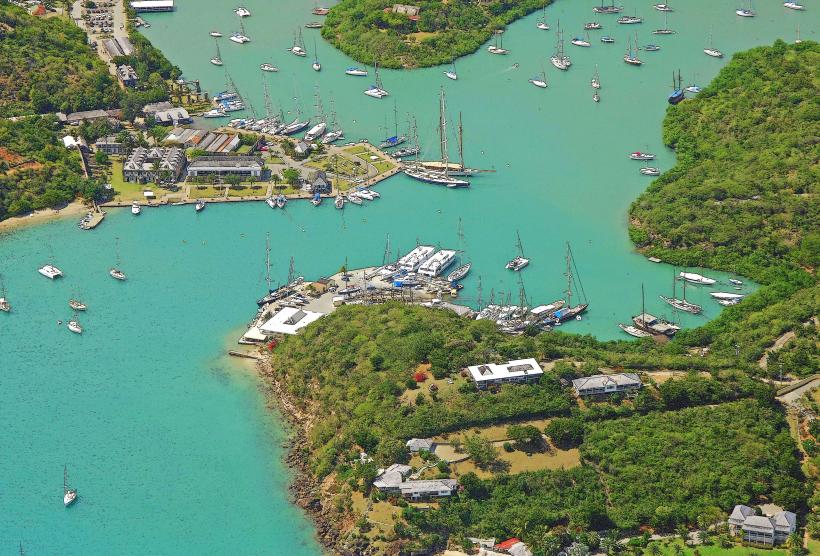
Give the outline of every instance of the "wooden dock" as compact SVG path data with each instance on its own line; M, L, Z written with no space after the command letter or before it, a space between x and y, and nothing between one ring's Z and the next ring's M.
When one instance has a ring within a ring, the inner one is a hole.
M89 230L96 228L104 219L106 215L106 213L98 208L93 211L91 218L89 222L85 224L84 229Z

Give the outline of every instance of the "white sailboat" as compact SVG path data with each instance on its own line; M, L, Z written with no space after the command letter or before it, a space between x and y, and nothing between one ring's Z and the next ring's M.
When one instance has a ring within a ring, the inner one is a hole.
M0 276L0 312L7 312L7 313L11 311L11 305L7 298L7 293L5 287L4 280Z
M380 99L390 95L383 87L378 67L378 62L374 61L375 84L371 85L371 87L364 91L364 94L373 98Z
M322 66L321 65L318 59L318 51L315 39L314 40L314 60L312 65L312 69L317 72L321 71Z
M692 283L700 285L712 285L716 283L716 280L711 278L706 277L700 274L682 271L679 275L679 279Z
M533 77L534 78L529 79L529 83L530 83L537 87L542 88L547 88L548 84L544 68L542 65L542 69L541 74Z
M627 48L623 58L624 62L630 65L639 66L643 64L642 60L638 59L637 52L638 49L637 44L637 37L635 43L635 48L633 51L632 47L631 38L629 38Z
M504 55L508 54L508 50L503 48L503 33L496 31L494 44L487 47L489 53L500 55Z
M241 45L251 41L245 34L244 24L240 16L239 24L240 22L240 31L232 33L228 40L232 40L231 41Z
M453 60L451 69L444 72L445 76L450 79L453 80L457 80L458 76L456 72L455 61Z
M75 317L67 323L67 328L72 332L78 334L83 334L83 329L79 322Z
M589 39L589 34L587 31L584 37L575 37L571 40L571 44L581 47L591 47L591 43Z
M125 281L126 277L125 273L119 269L120 264L119 245L119 238L116 238L115 242L116 260L116 266L110 269L109 274L114 279L121 281Z
M132 204L131 209L131 213L136 216L140 214L141 212L141 206L135 200Z
M302 34L300 27L294 35L294 41L292 47L288 49L291 53L299 57L306 57L307 53L305 49Z
M568 70L571 65L571 60L569 56L565 55L564 50L564 45L563 34L560 28L560 21L556 26L556 34L557 38L556 43L556 50L554 54L550 59L553 66L560 70L564 71Z
M723 53L719 50L713 47L712 41L713 41L712 35L710 32L708 46L703 49L704 53L711 57L719 58L723 58Z
M599 74L597 63L595 67L595 72L591 80L591 87L596 90L601 88L601 84Z
M78 495L76 489L71 489L68 485L67 470L67 466L64 466L64 506L68 507L76 501Z
M223 62L221 58L221 55L218 42L217 42L215 38L216 54L216 55L210 59L210 62L214 65L218 66L222 66Z
M517 229L516 234L517 239L516 246L518 254L512 259L506 263L505 268L517 272L528 266L530 259L525 257L524 255L522 243L520 237L519 231Z
M541 30L549 30L550 28L549 24L546 21L546 8L547 6L546 3L543 9L541 18L537 21L537 28Z

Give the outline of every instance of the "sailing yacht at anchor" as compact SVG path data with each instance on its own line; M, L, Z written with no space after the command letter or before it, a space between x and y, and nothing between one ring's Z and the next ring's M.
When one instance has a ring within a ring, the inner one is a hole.
M581 314L585 312L588 308L589 304L586 300L583 288L579 280L578 285L585 302L575 306L572 305L572 287L575 281L573 275L572 270L575 265L574 260L569 242L567 242L566 263L567 288L566 293L567 297L565 305L551 315L552 320L556 325L560 325L561 323L572 319L581 320Z
M378 63L376 60L374 64L375 84L371 85L371 87L364 91L364 94L371 97L379 99L384 98L390 94L384 89L381 79L378 67Z
M568 70L571 65L571 60L569 56L565 55L564 50L564 45L563 34L560 28L560 21L556 26L556 35L557 39L556 44L556 50L554 54L550 59L553 66L560 70L564 71Z
M523 248L520 237L519 231L516 231L516 238L517 236L516 246L518 254L505 265L505 268L517 272L528 266L530 260L524 256Z

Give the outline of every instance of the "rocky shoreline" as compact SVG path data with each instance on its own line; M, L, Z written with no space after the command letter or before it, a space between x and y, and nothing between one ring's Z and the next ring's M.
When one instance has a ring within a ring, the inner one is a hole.
M285 463L295 474L289 486L291 501L308 513L315 525L317 538L327 552L347 556L361 553L340 546L342 532L338 518L322 498L322 485L316 479L309 469L307 450L300 448L300 439L306 438L311 424L310 416L299 410L293 399L288 395L283 386L278 380L268 360L264 359L257 362L257 371L265 380L270 390L269 398L287 420L290 427L288 439L284 446L287 452Z

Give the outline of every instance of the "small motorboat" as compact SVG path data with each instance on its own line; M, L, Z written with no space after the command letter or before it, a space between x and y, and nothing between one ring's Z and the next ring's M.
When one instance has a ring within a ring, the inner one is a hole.
M709 294L712 298L720 300L739 300L744 298L746 295L742 294L727 292L709 292Z
M736 286L742 286L743 284L744 283L740 280L736 279L729 279L728 282Z
M589 22L584 24L584 29L587 30L597 30L602 29L602 25L598 22Z
M80 324L77 320L70 320L67 325L67 328L72 332L78 334L82 334L83 330L82 326ZM65 504L67 507L70 503L74 501L72 500Z
M310 22L305 24L305 28L312 29L318 29L322 28L323 24L319 22Z
M348 195L348 196L347 200L352 203L359 206L363 205L363 198L360 194L359 192L353 192Z
M268 197L265 201L268 206L272 209L276 209L277 205L275 199L272 197Z
M343 209L345 204L345 200L343 195L339 194L340 195L337 195L334 201L334 204L337 209Z
M210 63L217 66L222 66L223 62L222 60L219 56L215 56L210 59Z
M591 45L590 40L589 42L588 37L575 37L570 41L572 45L583 47L590 47Z
M719 50L712 48L705 48L704 51L707 55L713 57L717 58L721 58L723 57L723 53Z
M42 275L52 280L63 276L63 272L55 266L50 264L47 264L37 270Z
M10 312L11 310L11 305L5 296L0 296L0 311L5 312Z
M639 338L644 338L653 336L649 332L640 329L635 326L631 325L626 325L619 323L618 327L626 333L634 337Z
M196 201L195 208L195 212L200 212L205 209L206 205L206 201L200 199Z
M744 9L740 8L742 9L737 9L735 12L738 16L743 17L755 17L757 13L750 9Z
M687 87L686 86L685 91L688 92L693 93L697 93L701 92L702 88L696 85L691 85Z
M654 4L653 7L657 10L663 12L672 12L673 10L669 5L661 3L662 4Z
M601 42L607 44L611 44L615 43L615 39L613 37L606 35L608 36L602 36L600 39Z
M330 11L329 8L321 7L318 7L318 6L313 9L311 13L314 15L323 16L327 15Z
M544 21L539 21L537 24L537 28L541 30L549 30L550 28L549 24Z
M642 23L642 18L637 16L622 16L618 18L617 23L622 24L638 24Z
M653 52L658 51L662 48L658 45L653 44L649 44L644 47L644 50L648 52Z
M125 273L120 270L116 268L112 268L109 272L109 275L113 278L120 281L125 281L127 277L126 277Z
M131 207L131 211L133 215L138 215L141 213L141 209L140 205L136 202L133 202Z
M593 94L593 98L592 96L593 101L597 103L600 102L600 96L596 90Z
M347 75L354 76L366 76L368 75L368 71L364 69L362 69L358 67L352 67L345 70L345 74Z
M318 207L322 202L322 198L320 194L316 193L311 202L314 206Z
M84 311L88 308L85 304L80 301L76 299L71 299L68 303L70 307L71 308L76 311Z
M276 201L277 207L281 209L284 209L287 202L287 198L283 195L281 194L277 197Z
M472 263L467 263L457 268L449 274L448 274L446 278L448 282L455 282L464 278L469 272L472 266Z
M458 78L457 74L454 69L443 72L445 73L443 74L448 78L452 80L457 80Z
M277 72L279 71L278 67L274 66L273 64L267 63L263 63L259 66L261 70L267 72Z
M211 37L218 38L223 36L221 32L216 31L212 31L209 33Z
M203 113L203 118L217 118L226 117L226 113L224 108L220 107L212 109Z
M632 160L644 161L653 160L655 157L655 155L651 153L646 153L637 151L630 154L629 157Z
M655 167L644 167L640 169L640 173L643 175L650 176L657 176L661 173L659 169Z
M784 2L784 7L794 10L803 10L805 9L803 5L802 5L797 2L791 1L787 1L789 2Z
M721 299L716 302L723 306L731 306L736 305L740 303L741 299Z
M235 8L234 13L241 18L243 17L247 17L251 15L251 13L247 8L243 7L240 6L240 7Z
M520 271L528 265L530 261L529 259L519 255L513 259L506 263L505 268L509 270Z

